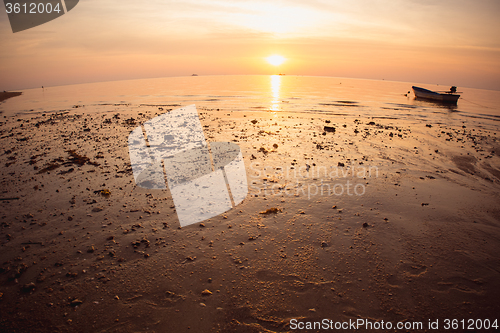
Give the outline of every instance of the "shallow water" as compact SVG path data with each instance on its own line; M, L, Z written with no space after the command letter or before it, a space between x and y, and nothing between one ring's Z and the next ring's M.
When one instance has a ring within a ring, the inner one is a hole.
M24 90L22 96L10 99L0 104L0 112L6 115L47 112L54 112L82 107L82 112L109 111L125 106L132 107L155 106L169 108L192 104L201 109L219 109L225 111L259 111L325 114L353 117L361 116L381 118L424 120L431 117L434 121L457 124L467 122L483 128L496 129L500 120L500 91L495 91L467 88L459 88L461 95L457 106L446 106L414 99L411 87L414 83L328 77L282 76L208 76L160 78L94 83L32 89ZM450 87L433 85L416 84L434 90L446 90Z

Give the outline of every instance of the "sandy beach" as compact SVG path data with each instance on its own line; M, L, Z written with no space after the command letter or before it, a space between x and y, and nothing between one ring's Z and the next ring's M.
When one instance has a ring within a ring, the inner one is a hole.
M428 1L304 1L222 0L212 1L5 1L0 25L0 333L323 333L327 332L420 333L500 333L500 0Z
M97 113L85 106L75 106L71 111L2 117L0 125L1 152L0 323L3 332L291 332L291 319L310 323L328 318L336 322L362 319L374 322L423 322L422 332L429 331L428 322L438 320L441 329L446 319L497 319L500 312L500 149L499 132L468 125L456 126L427 119L420 121L399 119L256 111L236 112L198 108L208 142L225 141L237 143L243 152L250 193L238 207L201 223L180 228L169 190L149 190L135 186L127 145L127 137L136 126L175 106L141 106L139 111L122 105Z

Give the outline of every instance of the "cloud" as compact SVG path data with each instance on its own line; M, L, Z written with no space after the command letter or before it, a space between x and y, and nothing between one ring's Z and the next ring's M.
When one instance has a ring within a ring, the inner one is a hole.
M17 77L24 71L54 76L58 68L72 76L64 80L64 72L56 77L66 82L76 82L80 77L90 81L89 72L97 72L95 79L123 77L141 77L140 68L144 71L144 77L154 75L154 66L161 67L157 75L175 75L195 67L197 72L204 72L241 74L259 73L259 60L271 53L287 52L286 57L292 59L287 63L294 72L314 74L335 75L343 63L342 75L358 75L361 67L373 77L381 71L375 67L389 68L383 58L390 59L400 72L399 79L413 70L402 65L412 62L414 67L425 61L442 62L444 54L456 68L445 67L451 72L463 71L467 68L480 68L482 63L491 64L500 49L500 26L497 22L500 12L500 2L493 0L476 1L460 0L451 1L403 0L399 1L379 0L338 1L324 0L296 0L258 1L236 0L170 1L152 0L145 2L126 0L85 0L63 17L41 26L12 35L5 13L0 13L0 73L0 84ZM422 67L421 71L431 76L433 70ZM371 67L365 55L372 55ZM492 76L499 71L493 64ZM332 65L334 58L337 65Z

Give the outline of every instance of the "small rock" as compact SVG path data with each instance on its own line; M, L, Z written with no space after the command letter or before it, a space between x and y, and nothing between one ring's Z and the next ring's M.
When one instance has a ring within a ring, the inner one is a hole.
M280 209L275 207L271 207L273 208L270 208L264 211L261 211L260 214L266 214L264 215L271 214L278 214L276 213L283 211Z
M364 222L362 226L365 228L366 228L370 225L368 223Z
M75 300L71 301L70 305L73 306L77 306L83 304L83 301L82 301L78 299L73 299Z
M201 294L205 296L212 295L212 292L210 290L206 289L202 291Z
M109 197L111 195L111 191L110 193L109 189L104 189L100 191L100 194L105 197Z
M28 293L34 290L35 289L35 285L32 281L31 283L26 284L21 288L22 292L27 293Z

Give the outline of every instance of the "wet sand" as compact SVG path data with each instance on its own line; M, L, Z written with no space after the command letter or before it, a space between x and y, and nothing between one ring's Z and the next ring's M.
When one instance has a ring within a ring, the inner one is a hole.
M233 141L241 147L247 170L249 195L237 208L203 222L180 229L170 192L135 187L127 146L127 136L136 126L167 110L168 106L143 106L138 109L110 106L108 111L95 114L84 106L65 112L3 118L0 127L1 152L0 324L5 332L289 332L291 318L307 321L368 319L372 321L422 321L426 332L428 320L500 318L500 205L500 144L498 132L468 126L467 122L459 127L431 121L408 121L401 119L358 118L330 115L199 110L207 141ZM338 192L320 194L329 185Z

